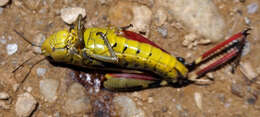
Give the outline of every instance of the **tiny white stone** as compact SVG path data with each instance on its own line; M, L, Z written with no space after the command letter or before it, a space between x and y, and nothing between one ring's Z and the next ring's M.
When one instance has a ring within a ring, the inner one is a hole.
M0 100L4 100L9 98L10 97L8 93L4 92L0 92Z
M6 46L7 54L9 55L13 55L15 52L16 54L16 52L18 49L18 45L14 43L15 44L9 44Z
M251 21L248 17L244 17L245 23L249 25L251 22Z
M162 27L158 27L157 30L164 38L166 38L168 34L168 32L167 28Z
M0 0L0 6L5 6L9 1L10 0Z
M252 3L247 6L248 12L250 14L251 14L255 13L258 9L258 4L256 3Z
M12 86L13 90L13 91L17 91L17 89L18 89L20 85L17 83Z
M152 97L148 97L148 103L153 103L154 99Z
M6 44L7 43L7 39L6 41L4 36L3 35L1 39L0 37L0 43L2 44Z
M3 12L3 9L4 8L0 7L0 16Z
M243 56L247 55L250 51L250 44L247 40L242 51L242 56Z
M77 17L81 14L84 18L86 16L86 12L85 9L78 7L67 7L69 8L65 8L61 9L61 17L63 20L65 22L69 24L71 24L76 21Z
M177 110L181 111L182 110L182 106L179 104L177 104L176 107Z
M39 54L43 53L41 51L41 48L39 47L33 47L34 52Z
M27 92L31 92L33 90L32 87L27 87L26 90Z
M44 68L37 68L36 72L39 77L42 76L44 76L45 72L46 74L46 69Z
M202 97L200 93L196 92L194 93L194 97L197 107L198 105L198 108L202 110Z

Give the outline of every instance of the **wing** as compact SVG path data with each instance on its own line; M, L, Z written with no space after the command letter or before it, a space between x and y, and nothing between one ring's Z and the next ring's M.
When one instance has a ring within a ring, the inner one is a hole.
M134 40L140 42L149 44L155 47L160 49L165 52L169 54L169 52L168 52L156 44L150 40L137 33L131 31L123 30L122 33L123 31L123 36L127 38L128 39Z

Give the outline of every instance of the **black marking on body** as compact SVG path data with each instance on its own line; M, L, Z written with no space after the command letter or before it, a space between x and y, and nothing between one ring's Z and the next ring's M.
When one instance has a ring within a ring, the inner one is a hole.
M117 46L117 43L116 43L111 47L113 48Z
M139 48L136 52L136 54L139 54L140 53L140 49Z
M122 53L123 53L127 50L128 46L126 45L125 45L123 50Z
M152 56L152 53L150 51L149 56Z

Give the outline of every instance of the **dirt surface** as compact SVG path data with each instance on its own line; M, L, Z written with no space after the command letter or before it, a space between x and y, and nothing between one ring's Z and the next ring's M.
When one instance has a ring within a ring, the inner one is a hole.
M86 9L87 15L85 27L105 27L111 25L107 13L108 9L114 5L117 1L108 0L103 3L102 0L98 1L94 0L83 1L77 0L73 1L67 0L45 0L38 3L27 0L21 1L13 0L12 2L1 9L3 10L0 16L0 39L6 41L1 41L0 46L0 92L4 92L8 93L10 97L5 100L0 100L10 106L6 109L0 107L0 117L11 117L16 116L15 106L19 94L28 92L34 97L37 102L37 106L30 115L34 117L49 116L57 117L74 116L82 116L86 117L91 116L101 117L112 116L120 116L112 103L113 98L117 96L127 96L134 100L138 108L141 108L147 117L260 117L260 87L259 76L252 80L247 78L240 70L241 66L236 69L234 75L230 71L231 65L227 65L216 71L212 72L214 79L214 83L206 86L200 86L192 84L181 88L163 87L143 90L135 92L114 92L102 89L96 92L89 89L94 86L85 85L85 91L90 100L91 109L74 113L69 113L64 110L65 101L64 96L71 84L78 81L73 78L76 73L72 68L56 66L45 60L34 66L29 75L25 80L24 77L29 70L30 66L41 58L36 56L32 61L27 63L20 69L14 73L11 72L26 60L35 55L32 46L21 39L12 29L15 29L21 32L31 41L37 43L40 35L48 36L57 31L69 27L62 21L59 11L65 7L81 7ZM252 14L247 13L247 6L252 3L256 3L260 4L258 0L245 0L245 2L236 2L232 0L213 0L224 19L227 25L225 29L229 31L225 36L227 37L248 27L252 28L251 34L247 37L250 44L250 52L241 58L241 63L249 63L253 71L248 72L260 73L260 40L260 10ZM185 35L189 34L188 30L184 28L177 28L171 25L174 21L173 17L169 16L167 22L164 26L168 31L168 35L164 38L157 30L158 27L152 22L150 25L149 39L153 41L172 54L186 58L187 61L191 61L200 55L209 48L214 46L214 43L205 45L199 45L190 49L182 45L183 39ZM57 100L51 103L44 100L40 92L39 85L39 81L46 78L53 79L59 81L59 87L57 91ZM17 44L18 48L17 52L11 55L7 55L6 46L9 44ZM42 68L46 69L46 73L42 76L37 75L37 68ZM153 5L151 2L145 0L138 3L145 5L152 9ZM245 16L251 20L251 24L246 24L244 20ZM201 106L195 101L197 96L201 97Z

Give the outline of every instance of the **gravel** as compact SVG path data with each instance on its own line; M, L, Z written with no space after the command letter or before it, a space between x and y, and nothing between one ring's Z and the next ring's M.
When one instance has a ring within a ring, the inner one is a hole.
M253 13L257 12L259 5L258 7L258 3L252 3L248 5L247 8L247 12L250 14L255 14Z
M128 24L133 24L133 27L128 29L136 32L145 32L145 34L146 38L149 34L150 25L152 20L152 12L150 8L144 5L136 4L132 4L128 2L124 1L119 1L117 4L109 9L109 14L108 14L110 22L114 25L120 27L130 25ZM131 4L130 6L128 5Z
M67 7L69 8L64 8L60 10L61 14L61 16L62 20L68 24L71 24L76 21L77 18L80 14L84 17L86 17L86 12L84 8L76 7Z
M201 93L195 92L194 95L194 99L198 108L201 110L202 110L202 98Z
M73 83L69 88L68 90L66 99L64 107L66 113L69 114L78 113L83 111L87 111L90 112L92 108L92 106L91 106L89 97L85 94L85 88L81 85L77 83Z
M39 77L45 76L43 75L46 73L46 69L44 68L37 68L36 72Z
M239 97L244 97L245 96L245 92L243 86L241 84L237 84L233 83L232 82L231 89L232 94L233 94Z
M154 18L153 18L155 23L157 26L161 26L166 22L167 18L167 11L166 13L165 9L161 8L158 8L155 13Z
M1 101L0 99L0 110L3 109L8 110L6 109L10 109L10 105L6 104L6 102L5 101Z
M13 55L15 52L16 54L16 52L18 49L18 45L15 43L11 44L9 44L6 46L7 54L9 55Z
M241 62L239 68L240 66L240 70L246 77L247 79L248 77L248 80L252 81L256 79L258 75L255 70L249 62Z
M3 12L3 9L4 8L0 7L0 16Z
M49 102L54 102L57 98L57 91L59 84L60 83L56 80L50 79L44 79L40 81L40 92L42 96L43 94L44 99Z
M5 6L9 1L10 0L0 0L0 7Z
M0 100L5 100L9 98L10 97L8 93L4 92L0 92Z
M15 105L15 109L17 116L22 117L28 117L33 111L34 110L36 109L37 102L31 94L27 93L25 93L18 95L18 98Z
M162 7L164 7L168 8L168 12L171 12L168 14L173 15L173 17L177 20L181 22L186 26L187 26L187 29L194 33L195 32L209 39L211 39L211 41L215 42L222 39L223 38L225 33L223 33L224 30L226 25L225 24L224 20L218 11L218 10L213 1L209 0L163 0L158 2Z
M126 96L118 96L114 98L113 101L115 107L117 111L121 117L142 117L146 116L143 114L145 114L143 110L139 108L136 107L136 103L130 98Z
M162 37L166 38L168 34L168 32L167 28L162 27L158 27L157 30L162 36Z

